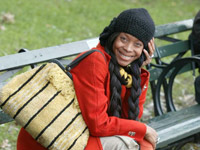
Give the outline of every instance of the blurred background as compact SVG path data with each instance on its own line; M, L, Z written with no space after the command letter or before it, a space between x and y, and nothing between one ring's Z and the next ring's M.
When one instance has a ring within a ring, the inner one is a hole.
M172 22L193 18L200 9L200 1L198 0L145 0L34 0L30 1L24 0L0 0L0 56L16 53L19 49L24 48L31 50L57 45L90 38L97 37L110 22L112 18L118 15L123 9L142 7L146 8L151 15L156 25L164 24ZM16 140L20 127L14 122L6 124L0 125L0 150L16 150ZM190 149L198 149L197 145L193 145ZM148 115L152 115L153 112L144 112ZM151 96L149 93L148 98L151 102ZM185 34L181 35L186 37L189 35ZM158 46L159 42L157 42Z

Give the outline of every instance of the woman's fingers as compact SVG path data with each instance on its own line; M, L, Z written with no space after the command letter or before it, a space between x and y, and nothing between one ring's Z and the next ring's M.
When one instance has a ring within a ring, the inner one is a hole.
M156 148L156 144L158 139L158 136L155 130L149 126L147 124L147 129L145 137L145 139L151 143L154 149Z
M153 54L155 50L154 38L152 38L148 44L149 53L148 51L144 49L143 51L146 57L146 60L143 62L142 67L146 66L147 64L151 63L153 55Z
M152 56L155 50L154 38L152 38L148 44L149 51L149 55Z
M152 58L149 54L147 50L144 49L143 51L145 55L146 59L143 63L142 66L143 67L150 63L152 59Z

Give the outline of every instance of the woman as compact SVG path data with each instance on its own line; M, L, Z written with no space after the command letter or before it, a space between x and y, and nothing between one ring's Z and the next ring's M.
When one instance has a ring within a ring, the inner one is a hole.
M141 150L151 150L156 148L157 135L156 131L147 125L138 121L142 115L144 102L145 102L149 78L149 72L140 67L147 65L151 60L151 56L155 50L153 37L155 30L155 26L153 21L146 9L142 8L135 9L129 9L124 11L117 17L112 20L109 26L106 27L100 35L100 43L93 49L97 49L103 53L94 52L79 63L76 67L71 70L75 89L81 112L90 132L88 143L85 149L87 150L102 149L106 150L129 149L138 149L138 145ZM39 144L22 128L19 134L17 148L18 150L27 149L34 149L40 150L45 149Z

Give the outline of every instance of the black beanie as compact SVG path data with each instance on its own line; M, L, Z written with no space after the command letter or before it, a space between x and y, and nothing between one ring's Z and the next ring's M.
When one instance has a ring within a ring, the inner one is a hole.
M155 30L155 25L151 17L146 9L142 8L136 8L134 9L130 9L126 10L119 14L119 16L111 21L110 25L106 27L100 35L100 38L99 38L101 46L105 46L108 39L110 35L111 35L115 32L124 32L132 35L139 39L139 40L143 42L145 48L147 48L148 42L153 38Z

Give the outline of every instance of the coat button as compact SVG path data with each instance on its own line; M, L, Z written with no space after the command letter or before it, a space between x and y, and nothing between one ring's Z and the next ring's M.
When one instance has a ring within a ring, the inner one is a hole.
M146 83L143 88L143 91L147 88Z
M129 131L128 135L130 136L134 136L135 134L135 132Z

